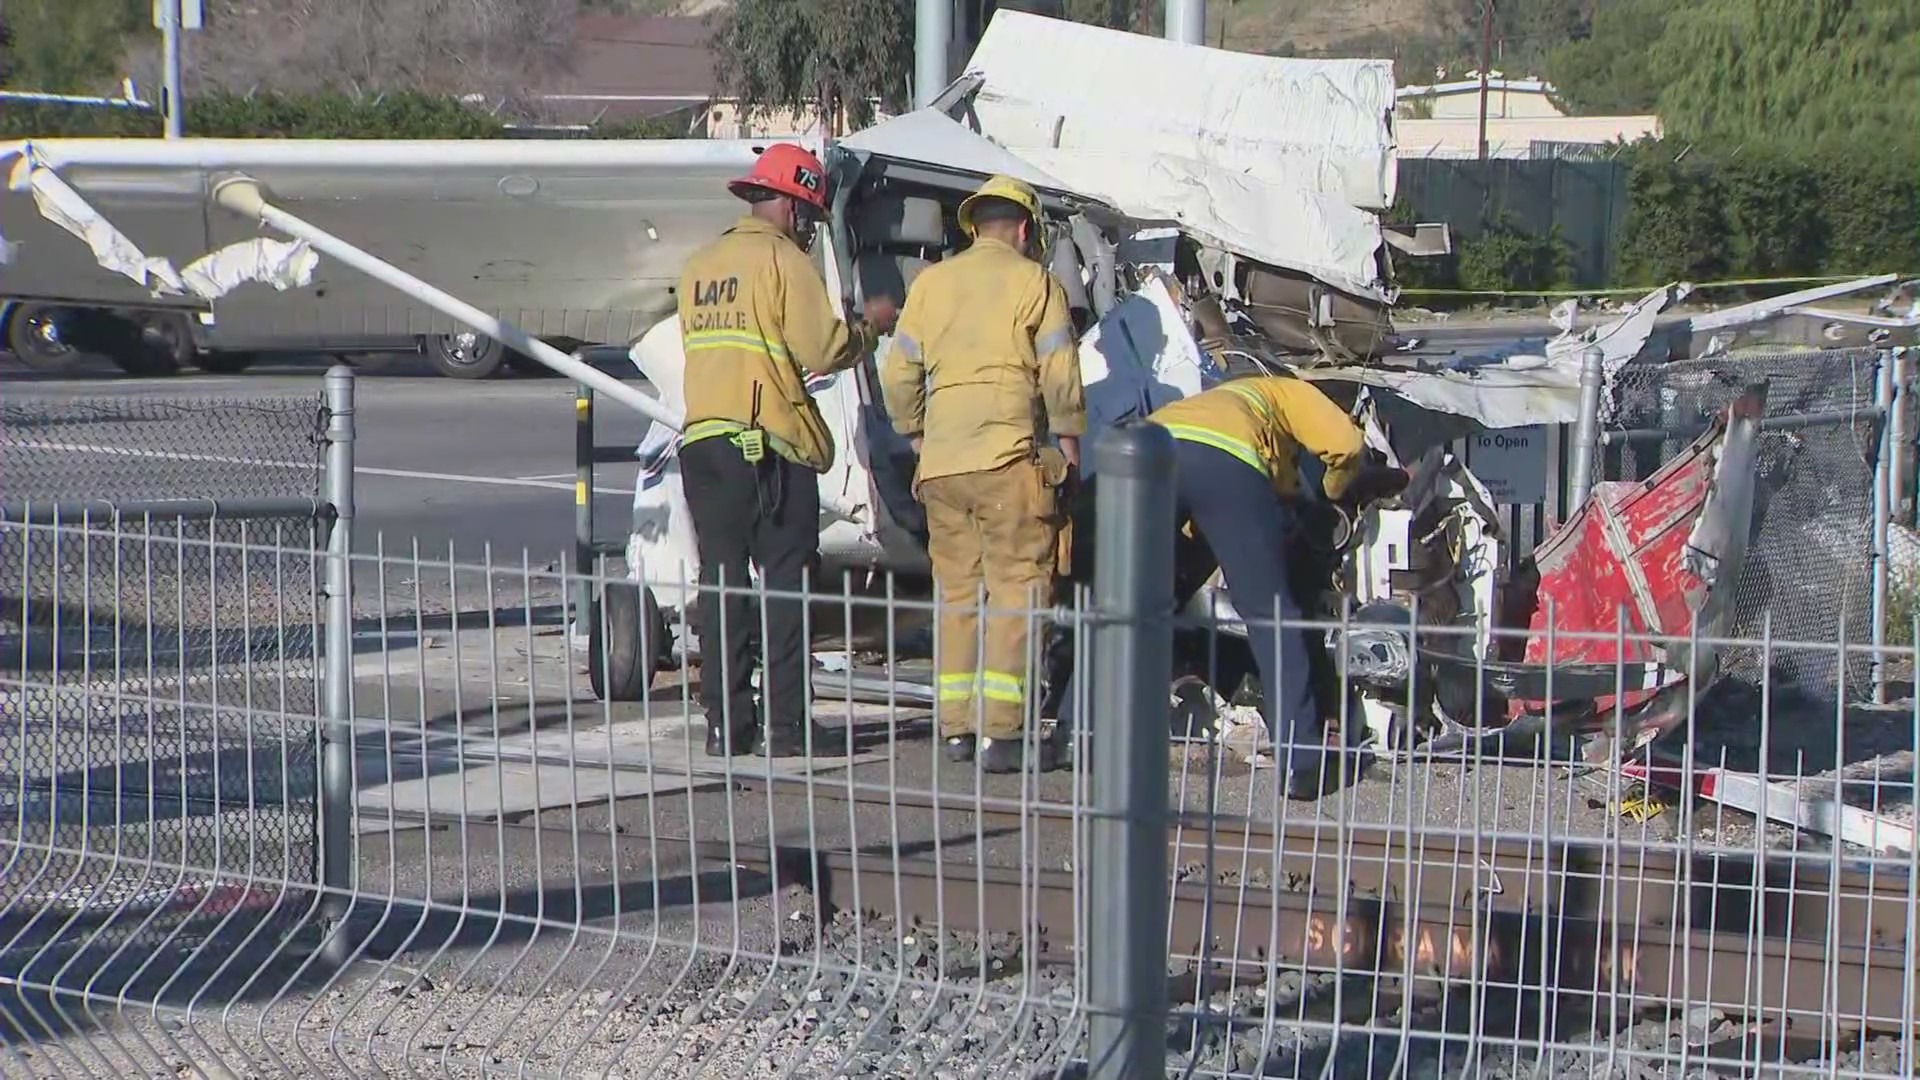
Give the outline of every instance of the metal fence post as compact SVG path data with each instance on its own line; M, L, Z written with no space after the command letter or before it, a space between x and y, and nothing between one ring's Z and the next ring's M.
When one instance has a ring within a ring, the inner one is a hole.
M1893 491L1894 457L1899 449L1894 437L1896 394L1893 353L1884 350L1880 355L1876 373L1875 403L1880 410L1879 442L1874 471L1872 512L1871 643L1875 648L1871 663L1873 701L1883 705L1887 699L1887 665L1879 650L1886 645L1886 622L1889 586L1889 537Z
M1604 353L1596 346L1591 346L1582 352L1580 372L1580 410L1575 430L1571 470L1569 516L1578 511L1588 498L1593 483L1599 440L1599 412L1604 373Z
M336 513L328 538L325 577L326 608L322 682L324 697L320 790L322 912L331 924L324 950L327 960L343 963L352 949L343 927L356 877L353 861L354 753L352 694L352 554L354 507L354 372L341 363L329 369L325 377L326 429L325 497Z
M1170 883L1167 848L1173 543L1173 450L1170 435L1157 425L1134 424L1107 431L1094 442L1092 453L1097 476L1092 711L1090 741L1093 814L1089 850L1089 1074L1090 1080L1134 1080L1164 1072L1167 1005L1167 917Z
M1896 347L1892 350L1894 383L1890 424L1892 449L1892 457L1890 512L1895 522L1910 527L1914 520L1913 433L1909 423L1910 398L1913 378L1913 357L1907 347Z
M590 576L595 570L593 495L593 479L596 453L594 427L594 390L584 383L576 383L575 472L575 572L571 635L582 641L589 640L594 584Z

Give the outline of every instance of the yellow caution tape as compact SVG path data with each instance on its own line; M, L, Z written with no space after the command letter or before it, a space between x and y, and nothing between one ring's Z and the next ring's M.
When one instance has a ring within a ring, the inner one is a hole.
M1511 296L1563 298L1610 295L1643 295L1667 286L1649 286L1554 290L1477 290L1406 288L1399 290L1402 296ZM1738 279L1701 283L1690 283L1692 290L1696 292L1707 289L1763 285L1810 284L1824 284L1857 280L1865 275ZM1908 274L1899 274L1902 279Z

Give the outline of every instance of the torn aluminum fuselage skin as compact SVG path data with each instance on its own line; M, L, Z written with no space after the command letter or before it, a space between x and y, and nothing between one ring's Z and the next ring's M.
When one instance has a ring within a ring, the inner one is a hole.
M1393 205L1397 180L1392 63L1379 60L1300 60L1258 56L1078 24L1017 11L997 12L957 81L931 107L1008 149L1081 193L1098 199L1137 221L1178 225L1181 243L1163 267L1191 292L1213 294L1229 327L1262 335L1269 347L1294 356L1353 360L1379 355L1391 339L1386 235L1377 216Z
M1920 343L1920 281L1901 281L1896 274L1884 274L1823 285L1690 317L1673 332L1669 353L1676 358L1711 358L1744 349L1829 349L1912 346ZM1865 292L1890 290L1866 312L1833 306Z

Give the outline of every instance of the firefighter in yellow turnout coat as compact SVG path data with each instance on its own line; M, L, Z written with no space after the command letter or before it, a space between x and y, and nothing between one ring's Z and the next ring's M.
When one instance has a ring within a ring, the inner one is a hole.
M706 751L713 755L752 753L764 720L765 750L773 756L844 753L844 732L814 725L810 718L803 603L796 598L767 598L760 716L753 697L751 638L764 624L749 589L748 562L757 565L766 591L797 595L818 558L819 477L834 461L834 442L805 385L806 375L837 372L855 365L893 324L892 300L868 300L865 323L845 324L805 248L828 205L825 172L816 156L794 144L775 144L762 153L751 173L728 186L751 207L748 215L688 260L678 286L678 311L686 358L686 421L679 452L682 480L698 548L701 695L707 718Z
M984 771L1015 772L1025 763L1022 742L1034 662L1030 613L1049 601L1062 516L1058 490L1078 461L1078 438L1085 429L1085 407L1074 333L1066 293L1039 261L1039 202L1031 187L996 176L961 204L958 220L973 241L968 249L923 271L912 284L882 374L883 395L896 430L912 439L921 456L914 490L926 509L931 564L943 604L936 660L939 725L950 761L979 760ZM988 613L983 656L979 649L980 587L984 583ZM1042 745L1038 767L1051 767L1052 746Z
M1176 514L1190 523L1216 559L1236 611L1245 620L1248 642L1261 677L1264 716L1286 779L1290 799L1316 800L1341 782L1341 755L1329 755L1309 673L1307 630L1296 625L1303 617L1286 575L1304 486L1298 462L1303 450L1324 464L1320 488L1328 500L1358 508L1401 491L1409 478L1403 470L1371 462L1361 429L1313 383L1287 374L1241 376L1156 410L1147 419L1174 436ZM1074 725L1071 691L1065 699L1055 737L1063 741Z

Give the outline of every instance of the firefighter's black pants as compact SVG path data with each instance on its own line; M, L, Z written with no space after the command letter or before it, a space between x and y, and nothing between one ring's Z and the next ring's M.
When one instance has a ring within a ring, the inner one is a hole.
M1206 541L1217 560L1236 613L1247 623L1247 640L1261 675L1264 716L1282 768L1290 772L1322 766L1324 755L1324 730L1316 704L1308 656L1308 631L1295 625L1280 630L1279 622L1296 623L1303 618L1288 581L1288 558L1297 540L1295 509L1261 473L1223 450L1183 440L1175 440L1177 520L1187 517ZM1071 683L1060 704L1059 725L1065 732L1073 729L1077 707ZM1224 697L1232 688L1219 688Z
M765 657L761 694L768 730L801 730L809 715L808 666L804 602L793 595L809 586L818 561L819 498L817 473L768 451L757 465L746 463L739 448L726 438L714 437L682 447L679 455L683 488L694 525L700 566L698 607L702 702L710 728L725 726L737 737L758 727L752 692L753 638L761 638ZM759 568L761 579L756 585L748 576L749 560ZM723 600L717 587L723 582L729 591ZM765 596L764 622L759 598Z

